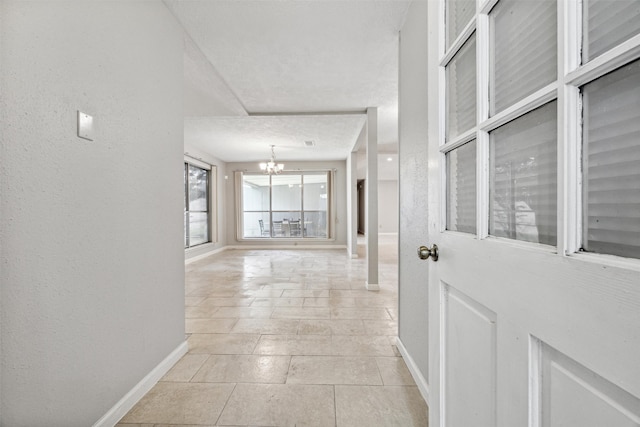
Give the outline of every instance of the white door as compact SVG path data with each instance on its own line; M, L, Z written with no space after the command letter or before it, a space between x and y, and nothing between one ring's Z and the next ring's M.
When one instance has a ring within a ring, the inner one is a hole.
M428 244L439 246L439 261L429 260L430 363L430 427L517 427L522 426L613 427L640 426L640 0L490 0L468 1L429 1L429 177L430 203Z

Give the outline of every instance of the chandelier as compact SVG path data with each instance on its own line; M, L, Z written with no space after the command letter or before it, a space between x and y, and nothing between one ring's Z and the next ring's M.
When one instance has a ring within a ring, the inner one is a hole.
M273 174L280 174L284 168L284 164L280 163L276 163L274 151L274 145L271 145L271 157L269 161L265 163L260 163L259 166L261 170L265 173L270 175Z

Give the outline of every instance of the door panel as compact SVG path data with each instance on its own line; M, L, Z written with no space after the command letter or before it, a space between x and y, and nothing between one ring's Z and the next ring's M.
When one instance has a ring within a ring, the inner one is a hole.
M442 347L446 362L444 367L445 371L445 417L449 426L465 427L472 425L496 425L496 390L495 386L497 357L496 350L496 315L484 306L443 282L442 287L442 304L443 322Z
M540 354L540 364L535 381L538 386L535 392L539 393L541 405L537 408L536 416L542 420L541 426L548 427L572 426L577 425L584 427L614 426L625 427L637 427L640 423L640 400L583 366L539 340L534 340L532 348L535 353L533 358Z

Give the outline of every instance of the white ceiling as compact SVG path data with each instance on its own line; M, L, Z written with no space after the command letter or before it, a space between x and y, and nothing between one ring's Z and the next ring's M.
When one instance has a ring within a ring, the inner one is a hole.
M343 160L353 148L365 120L362 114L330 114L362 112L368 107L378 107L378 141L386 152L397 146L397 123L398 35L410 1L392 0L165 0L166 4L182 24L187 34L185 48L185 143L228 162L262 160L269 155L269 145L276 145L276 158L283 160ZM314 140L314 148L304 147L305 140Z

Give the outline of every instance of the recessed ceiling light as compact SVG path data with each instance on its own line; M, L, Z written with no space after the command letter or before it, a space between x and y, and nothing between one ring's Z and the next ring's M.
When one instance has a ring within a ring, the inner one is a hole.
M391 162L393 160L390 156L389 158L388 156L387 161Z

